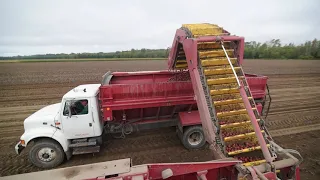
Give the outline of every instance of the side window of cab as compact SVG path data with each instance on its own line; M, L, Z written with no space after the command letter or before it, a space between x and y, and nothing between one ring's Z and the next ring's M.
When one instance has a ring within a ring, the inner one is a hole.
M71 110L71 115L83 115L88 114L88 100L86 99L82 99L80 100L70 100L65 102L64 110L63 111L63 115L66 116L70 116L70 112Z

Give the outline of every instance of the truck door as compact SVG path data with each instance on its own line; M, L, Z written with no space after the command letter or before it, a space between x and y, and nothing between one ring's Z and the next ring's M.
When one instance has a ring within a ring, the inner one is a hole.
M64 109L62 115L62 125L64 133L68 139L73 139L90 137L94 136L93 121L92 112L90 112L91 110L90 101L87 99L80 99L78 100L68 100L65 102Z

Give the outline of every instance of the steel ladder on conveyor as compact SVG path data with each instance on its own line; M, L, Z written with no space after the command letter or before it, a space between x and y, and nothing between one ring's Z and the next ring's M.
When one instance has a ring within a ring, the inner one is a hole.
M204 94L210 115L215 131L215 142L226 157L233 157L242 161L244 166L254 166L266 162L267 160L272 161L275 155L270 147L269 140L265 134L267 130L263 123L257 110L256 105L249 88L242 68L238 61L236 53L236 47L233 41L226 42L220 41L214 42L198 42L197 46L198 62L198 71L202 86L198 90ZM185 30L189 37L187 38L199 38L209 36L229 36L220 26L209 24L185 24L181 29ZM182 46L177 53L177 59L175 63L175 69L184 69L188 68L188 64L186 60L186 56Z

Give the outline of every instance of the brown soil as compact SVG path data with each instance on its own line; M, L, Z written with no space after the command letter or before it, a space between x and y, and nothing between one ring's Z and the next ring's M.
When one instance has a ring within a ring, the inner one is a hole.
M26 150L19 156L14 153L14 146L23 132L23 120L38 109L48 104L59 102L63 94L75 86L84 83L95 83L100 82L101 76L109 70L116 71L158 70L166 69L166 61L128 61L124 62L67 62L37 63L0 63L0 176L11 175L41 170L28 163ZM307 61L247 60L244 66L246 72L261 74L269 76L269 84L273 100L270 113L267 120L267 125L278 144L285 148L297 149L305 159L301 167L301 173L302 179L320 179L320 147L315 145L320 143L320 97L320 61ZM114 139L110 138L103 144L102 151L94 155L81 155L75 156L69 161L59 167L63 167L131 157L135 165L144 163L163 162L202 161L211 160L211 153L207 148L189 151L183 148L172 127L153 131L132 134L125 139Z

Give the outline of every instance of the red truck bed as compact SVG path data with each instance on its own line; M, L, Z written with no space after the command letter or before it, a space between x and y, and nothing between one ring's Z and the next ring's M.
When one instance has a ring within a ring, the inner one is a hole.
M105 121L141 119L145 120L152 119L162 119L171 118L177 113L186 111L197 110L197 107L192 86L188 72L153 71L144 71L142 72L120 72L108 73L104 76L102 84L100 88L100 95L101 107ZM265 90L268 77L251 74L246 74L246 77L254 98L257 99L263 99L265 95ZM261 104L257 107L261 109Z

